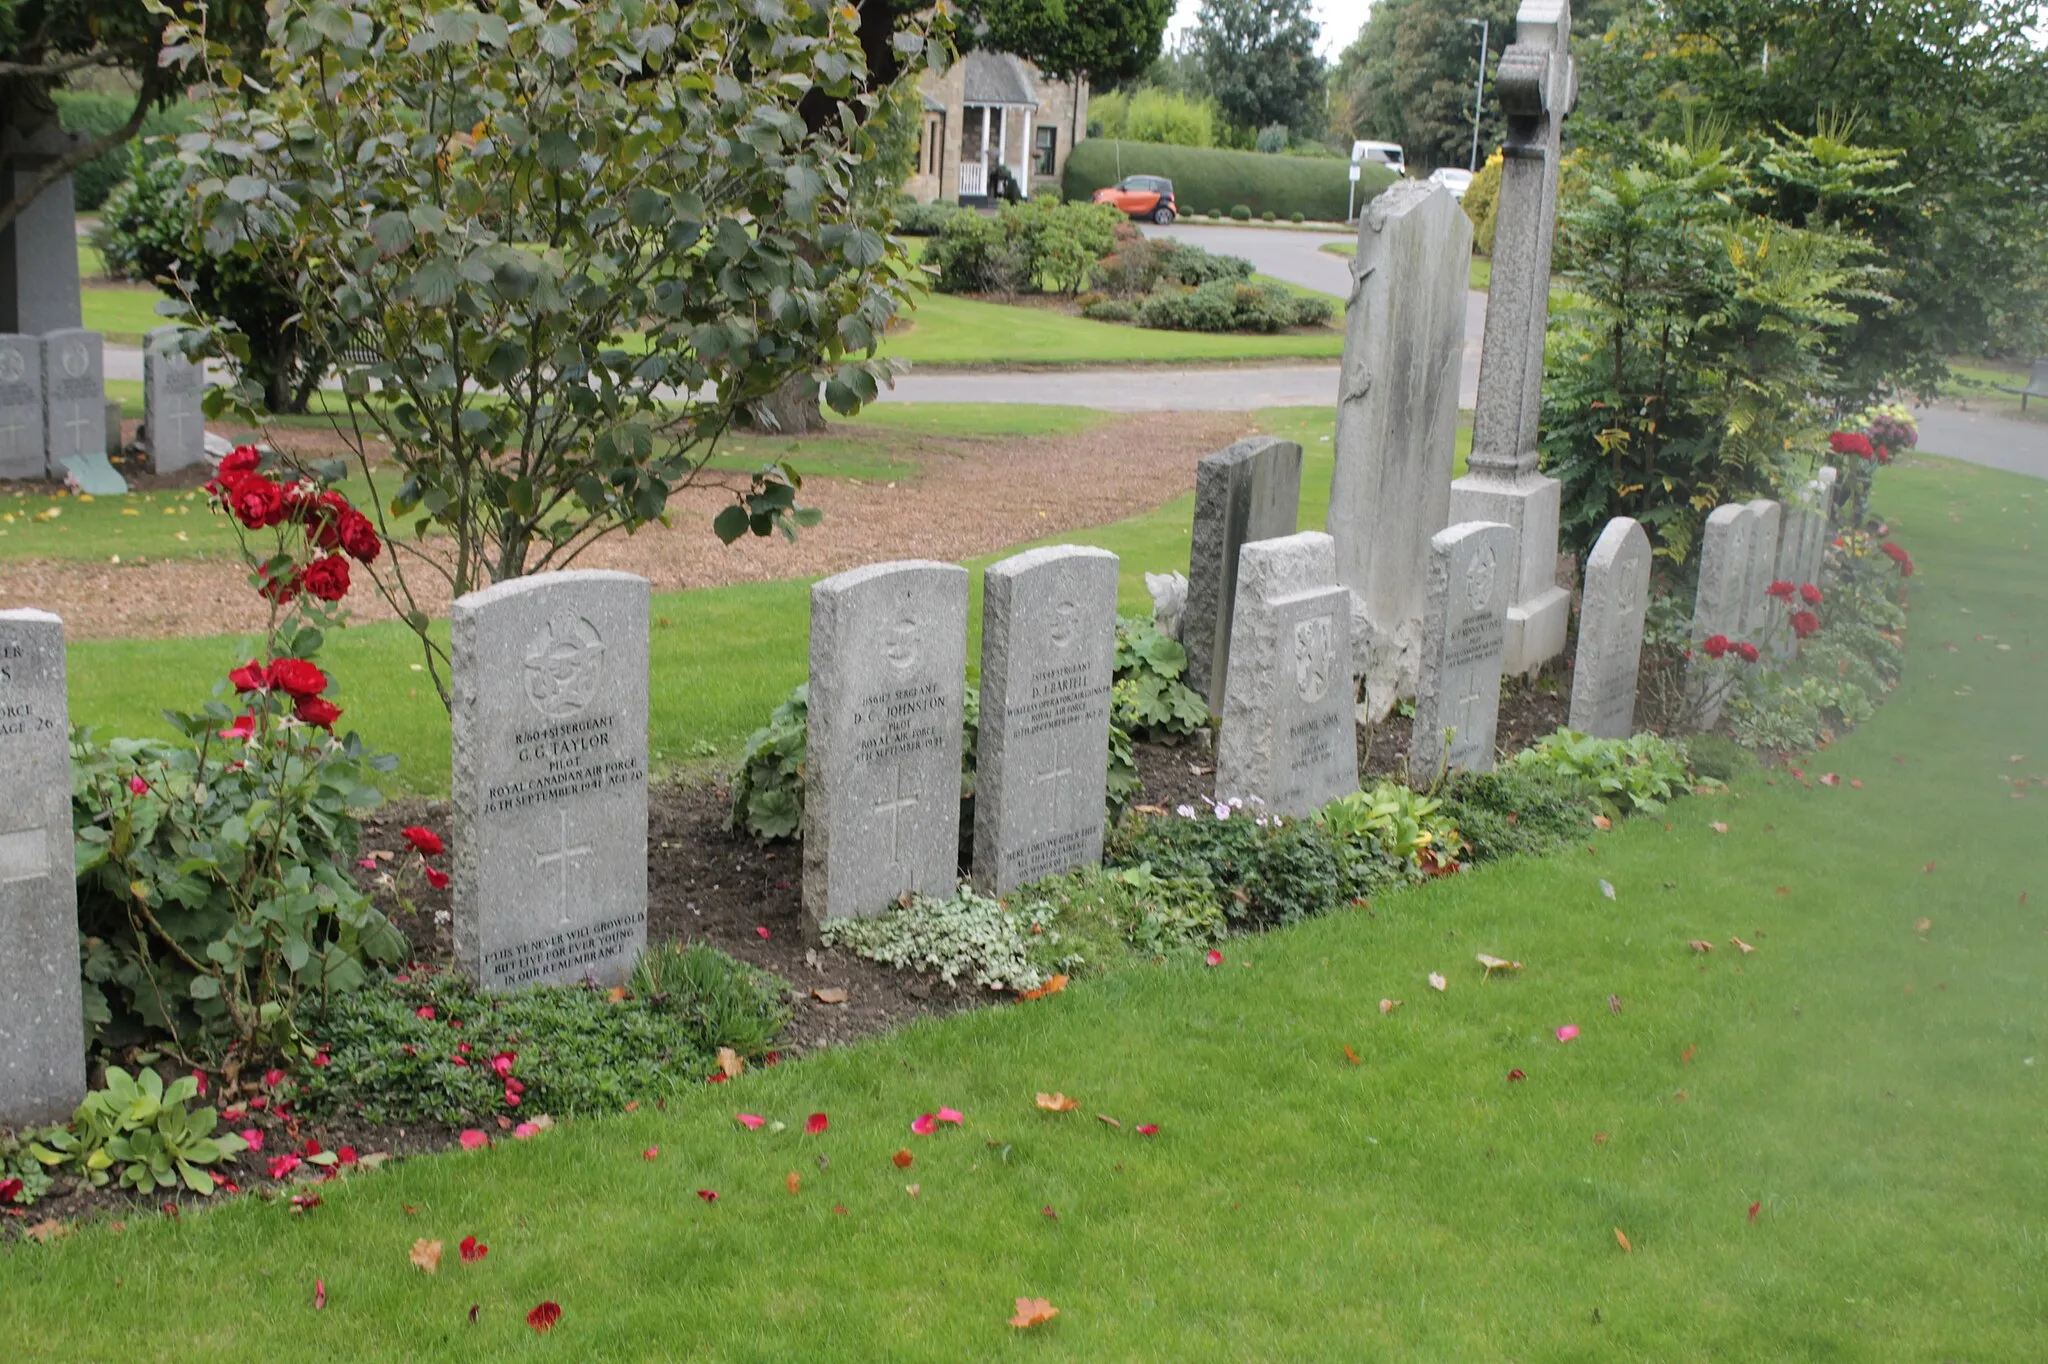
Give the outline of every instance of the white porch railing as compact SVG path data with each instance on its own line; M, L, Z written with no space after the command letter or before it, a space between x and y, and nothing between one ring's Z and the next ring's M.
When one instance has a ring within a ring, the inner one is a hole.
M959 185L958 192L961 196L980 197L987 195L988 162L970 162L962 161L959 167Z

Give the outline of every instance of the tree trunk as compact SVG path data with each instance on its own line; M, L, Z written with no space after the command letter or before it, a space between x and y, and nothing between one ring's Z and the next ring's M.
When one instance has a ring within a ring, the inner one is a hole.
M826 425L820 406L818 381L810 371L801 371L784 380L771 395L753 406L745 416L747 429L764 434L791 435L809 434L824 430Z

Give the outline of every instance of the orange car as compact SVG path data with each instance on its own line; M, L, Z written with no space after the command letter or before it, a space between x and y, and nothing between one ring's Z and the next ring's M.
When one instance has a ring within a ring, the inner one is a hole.
M1145 219L1162 226L1173 223L1177 213L1172 182L1162 177L1133 174L1114 186L1102 188L1094 193L1093 202L1110 204L1134 218Z

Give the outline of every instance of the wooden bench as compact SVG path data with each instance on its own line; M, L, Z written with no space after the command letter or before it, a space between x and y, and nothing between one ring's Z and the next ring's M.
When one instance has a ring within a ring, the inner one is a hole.
M1999 390L2019 395L2021 399L2021 410L2025 412L2028 399L2032 397L2048 398L2048 359L2037 359L2033 361L2031 378L2025 387L2018 387L2003 385L1995 385Z

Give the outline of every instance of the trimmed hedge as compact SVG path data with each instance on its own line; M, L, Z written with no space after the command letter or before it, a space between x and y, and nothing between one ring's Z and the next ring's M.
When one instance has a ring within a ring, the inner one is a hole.
M1342 221L1347 207L1347 161L1090 138L1077 143L1067 159L1062 190L1069 200L1088 200L1097 189L1117 183L1121 175L1144 174L1164 176L1174 182L1177 202L1190 213L1206 205L1245 205L1253 214L1268 213L1284 216L1300 213L1309 219ZM1394 173L1382 166L1363 166L1355 202L1360 208L1394 180Z
M57 91L53 95L62 128L69 133L99 136L123 126L132 111L135 97L125 93ZM114 188L130 174L132 142L117 147L78 168L73 174L75 205L80 212L98 211ZM139 138L174 136L192 129L196 106L181 100L166 108L152 109L145 117ZM166 141L145 146L144 157L152 161L174 149Z

